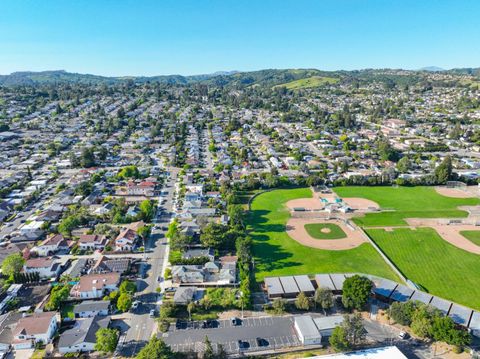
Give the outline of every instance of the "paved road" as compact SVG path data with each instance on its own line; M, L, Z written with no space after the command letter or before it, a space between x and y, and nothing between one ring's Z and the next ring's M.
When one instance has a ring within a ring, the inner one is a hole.
M142 303L137 310L132 313L128 322L129 328L121 342L119 353L123 356L134 356L148 341L154 332L155 326L155 319L149 316L150 309L154 309L158 311L161 295L156 292L157 288L162 284L158 281L158 277L163 277L163 270L165 265L168 260L168 245L164 230L160 229L162 226L168 226L172 216L172 205L174 193L174 185L177 179L178 169L173 168L169 168L170 176L164 188L167 192L163 197L163 205L159 206L154 222L159 229L153 229L152 234L146 246L147 250L153 250L147 256L146 265L147 277L143 280L139 280L137 284L139 291L136 296Z

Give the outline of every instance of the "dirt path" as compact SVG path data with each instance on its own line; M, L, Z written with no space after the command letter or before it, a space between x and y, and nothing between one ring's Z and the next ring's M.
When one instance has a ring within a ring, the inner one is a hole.
M301 244L306 246L326 250L345 250L355 248L367 241L360 229L354 231L347 226L342 221L332 220L313 219L295 218L290 218L287 224L287 229L286 231L289 236ZM345 233L347 237L343 239L335 239L331 240L319 239L315 239L309 235L304 226L310 223L330 223L338 225Z
M456 188L448 188L444 186L439 186L435 187L436 192L443 196L455 198L466 198L479 197L480 193L478 186L468 186L464 189Z

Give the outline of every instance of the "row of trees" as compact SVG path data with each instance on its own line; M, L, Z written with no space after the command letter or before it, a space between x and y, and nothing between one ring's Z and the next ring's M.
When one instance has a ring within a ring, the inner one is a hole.
M420 302L408 301L404 303L400 302L394 302L390 307L387 314L396 322L402 325L408 326L412 329L413 333L421 337L444 342L448 344L455 345L458 351L461 351L463 347L469 344L471 340L470 334L464 330L458 329L452 319L443 315L438 309Z

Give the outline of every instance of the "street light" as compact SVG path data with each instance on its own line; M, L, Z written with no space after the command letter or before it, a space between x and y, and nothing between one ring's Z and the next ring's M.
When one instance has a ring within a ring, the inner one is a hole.
M243 296L243 292L241 291L239 291L239 295L241 303L241 317L243 320L244 316L244 309Z

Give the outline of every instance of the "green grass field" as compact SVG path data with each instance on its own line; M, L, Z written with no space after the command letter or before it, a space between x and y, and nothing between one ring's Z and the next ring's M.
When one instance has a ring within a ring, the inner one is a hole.
M341 239L346 237L346 235L342 228L335 224L329 223L312 223L307 225L306 223L305 228L308 234L312 237L316 239ZM330 231L327 232L322 232L322 229L326 229Z
M255 258L256 278L260 282L265 276L278 275L312 274L326 272L359 272L377 275L399 281L397 277L371 245L366 243L354 249L342 251L329 251L316 249L304 246L291 239L285 231L286 223L289 217L289 211L284 205L287 201L298 198L308 198L312 196L310 189L305 188L297 189L283 189L266 192L256 197L252 203L252 210L249 215L247 223L253 242L253 253Z
M460 234L476 245L480 246L480 231L473 230L471 231L461 231Z
M337 78L331 77L313 76L306 78L297 80L282 84L274 86L274 87L285 87L288 89L293 90L307 88L313 88L321 86L328 84L335 84L340 80Z
M378 213L369 213L362 217L355 218L354 221L359 225L364 227L379 226L396 226L407 225L403 218L436 218L459 217L466 217L469 213L457 209L458 206L471 205L476 205L480 204L480 199L476 198L453 198L442 196L436 192L433 187L425 187L421 186L417 187L354 187L338 187L333 190L341 197L356 197L369 199L379 204L382 209L389 209L389 211Z
M476 309L480 309L480 256L459 249L445 241L432 228L418 228L414 230L403 228L389 232L382 229L367 229L368 234L409 279L422 286L431 293L439 296Z

